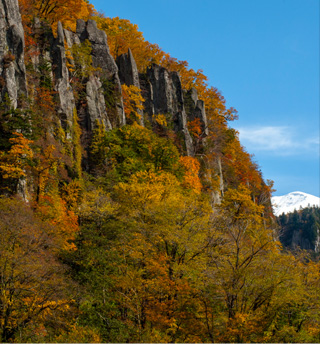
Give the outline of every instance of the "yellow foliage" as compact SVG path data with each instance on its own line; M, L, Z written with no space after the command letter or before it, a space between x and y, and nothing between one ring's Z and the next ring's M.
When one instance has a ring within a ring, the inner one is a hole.
M83 186L79 180L74 180L69 183L70 184L66 184L62 187L61 191L63 200L67 203L68 209L75 211L77 207L80 202L81 193L83 188Z
M138 206L136 207L141 207L146 206L152 202L152 204L161 202L163 198L168 193L170 188L172 190L177 187L178 187L179 183L175 176L170 173L164 172L158 173L154 171L140 171L133 175L130 179L129 183L119 183L115 188L116 193L117 191L117 196L121 202L132 202Z
M26 176L25 169L28 164L28 160L33 157L33 153L30 147L30 145L33 141L27 139L20 133L13 133L14 137L9 140L12 145L8 152L0 152L0 172L5 179L10 178L18 179L22 177Z
M163 114L156 114L154 115L153 116L153 120L161 126L163 127L167 127L168 123L167 125L167 120L165 115Z
M51 174L56 174L59 164L61 163L59 158L55 156L56 147L53 145L49 145L43 149L43 152L37 155L38 163L34 168L34 170L37 175L38 190L37 195L37 199L41 195L45 193L47 187L48 189L52 188L52 181Z
M125 114L127 118L127 119L131 119L134 123L134 121L138 121L138 123L141 119L141 115L138 112L138 110L143 110L144 106L143 107L144 99L141 95L141 90L137 87L132 85L128 86L124 84L120 87L122 87L122 92L124 107Z
M57 337L55 338L55 342L60 343L102 343L103 341L100 335L96 329L93 329L89 327L83 326L81 326L77 324L73 324L66 330L68 331L64 332Z

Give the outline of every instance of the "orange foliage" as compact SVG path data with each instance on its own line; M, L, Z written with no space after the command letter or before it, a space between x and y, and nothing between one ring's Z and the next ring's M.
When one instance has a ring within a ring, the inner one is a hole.
M75 28L76 19L82 19L86 20L95 13L93 6L84 0L19 0L19 3L22 16L23 22L28 25L32 22L33 18L36 17L43 19L49 22L55 30L58 21L61 21L66 28L70 27L73 31Z
M262 177L260 173L256 164L252 160L252 156L248 153L245 150L241 145L237 134L233 139L229 141L224 150L225 154L224 159L226 166L228 170L228 177L230 178L230 182L235 186L239 184L239 183L248 187L256 195L261 191L263 186L262 181Z
M194 158L189 156L181 156L179 160L180 164L184 167L185 171L184 179L183 184L184 187L193 189L196 193L200 193L202 188L202 186L201 182L199 178L199 174L200 164L197 159Z
M202 132L201 126L201 122L199 118L196 118L192 121L188 122L188 129L191 135L192 134L195 138L199 138Z
M55 107L53 98L54 92L46 88L42 87L37 87L36 92L36 103L43 111L50 112L54 111L54 109Z
M95 17L99 29L105 31L107 35L110 51L114 58L116 58L122 54L127 53L129 47L133 54L139 71L144 72L151 63L155 63L159 64L163 58L164 54L157 44L152 44L145 40L142 33L138 30L138 26L125 19L120 19L119 17L109 18Z
M66 202L61 199L61 197L53 192L46 195L41 196L38 203L36 207L36 212L43 220L48 222L53 225L52 230L52 235L55 242L59 251L61 249L66 250L75 250L75 245L71 242L75 237L76 232L79 230L78 223L78 218L73 211L67 209Z

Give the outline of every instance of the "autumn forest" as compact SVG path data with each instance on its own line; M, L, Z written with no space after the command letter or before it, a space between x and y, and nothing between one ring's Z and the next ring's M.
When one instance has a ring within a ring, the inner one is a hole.
M0 342L98 343L103 342L320 342L320 256L307 250L289 249L280 242L282 221L288 228L291 222L284 216L279 220L273 215L270 198L273 191L273 182L264 178L259 166L241 144L236 130L230 128L229 122L237 119L237 109L227 107L221 92L210 85L203 71L190 69L187 61L180 61L145 39L137 25L119 17L111 18L99 12L86 0L0 0L0 123ZM310 210L299 218L311 217L319 221Z

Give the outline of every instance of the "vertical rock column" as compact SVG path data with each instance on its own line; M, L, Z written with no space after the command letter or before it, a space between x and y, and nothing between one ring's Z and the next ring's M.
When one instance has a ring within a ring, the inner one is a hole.
M156 114L169 114L172 116L173 128L176 133L182 133L184 138L186 153L192 156L194 153L192 139L187 127L187 118L184 106L184 102L182 88L180 78L177 72L169 72L163 67L153 64L147 71L147 88L145 92L147 96L145 106L148 113L150 121L152 121L152 116Z
M72 89L69 80L69 73L66 62L66 54L64 42L65 41L65 37L62 25L59 21L58 26L57 37L54 41L51 50L51 54L53 63L55 68L53 68L54 74L54 88L57 93L59 97L60 103L60 107L58 110L61 121L64 128L69 127L69 129L72 125L74 109L75 109L75 101Z
M7 94L11 100L11 104L15 109L18 105L18 100L19 96L26 93L26 79L24 59L24 33L22 25L18 2L17 0L0 0L0 101L3 101L5 94Z
M132 85L140 89L140 86L139 75L136 63L134 59L131 51L129 47L127 54L123 54L118 57L116 61L117 64L119 69L119 77L122 84L127 84L125 85L130 86ZM137 113L139 114L140 118L140 125L144 126L143 110L139 109L137 109Z
M76 33L80 40L80 42L84 42L87 38L91 44L92 50L92 59L93 67L100 69L99 78L91 76L87 84L87 94L88 108L91 124L95 117L100 115L101 111L105 111L103 104L105 97L103 96L103 92L109 92L108 97L114 101L113 108L110 112L113 110L116 118L112 120L108 112L108 116L113 126L121 126L126 124L123 104L122 100L120 79L118 73L118 68L110 52L105 32L98 29L95 21L91 20L85 22L82 20L77 20L77 28Z
M185 105L187 116L189 121L194 121L195 119L199 119L201 130L201 134L200 136L202 139L208 136L209 133L207 123L207 119L205 111L205 106L203 101L198 99L197 89L193 88L192 89L185 93L184 100L185 98Z

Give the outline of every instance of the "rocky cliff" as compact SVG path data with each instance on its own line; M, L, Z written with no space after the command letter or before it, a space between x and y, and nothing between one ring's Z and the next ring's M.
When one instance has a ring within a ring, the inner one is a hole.
M135 61L130 48L127 54L119 56L116 62L110 53L106 34L97 28L96 22L92 20L85 21L81 20L77 21L76 33L63 28L59 22L55 36L47 24L35 19L33 29L36 43L31 49L32 70L37 72L40 78L48 80L55 94L55 108L62 126L69 138L75 113L82 129L82 143L85 148L89 145L92 130L98 122L103 123L106 130L125 125L126 121L121 89L121 84L132 85L140 89L145 100L145 111L138 110L141 119L140 125L153 127L154 123L154 116L161 114L166 116L169 125L183 144L181 146L186 155L194 155L195 151L194 141L188 130L188 121L199 119L201 126L203 139L207 134L207 123L204 103L198 99L195 89L183 91L178 73L169 71L162 67L154 64L143 74L139 75ZM17 0L1 0L0 5L1 22L0 33L0 91L1 101L8 95L14 108L19 107L19 97L27 94L28 89L32 95L38 92L36 84L31 80L27 81L24 59L24 34Z
M1 0L0 3L0 81L0 101L4 101L5 96L8 95L11 101L11 104L15 109L18 105L20 97L26 95L26 74L24 60L24 34L17 0Z
M147 71L146 75L142 76L144 81L144 85L143 94L146 100L145 103L145 108L149 121L152 122L153 115L162 114L170 114L169 120L172 122L174 131L183 135L185 144L185 148L187 155L194 155L193 143L187 125L187 117L184 105L184 98L180 78L177 72L170 72L164 68L155 64L153 64Z
M128 86L132 86L130 85L137 87L138 89L142 88L140 86L139 75L136 63L132 54L131 50L129 49L127 54L123 54L118 57L116 62L119 68L119 77L122 84L126 84ZM144 125L144 115L143 110L137 108L137 112L140 116L140 123L143 127Z

